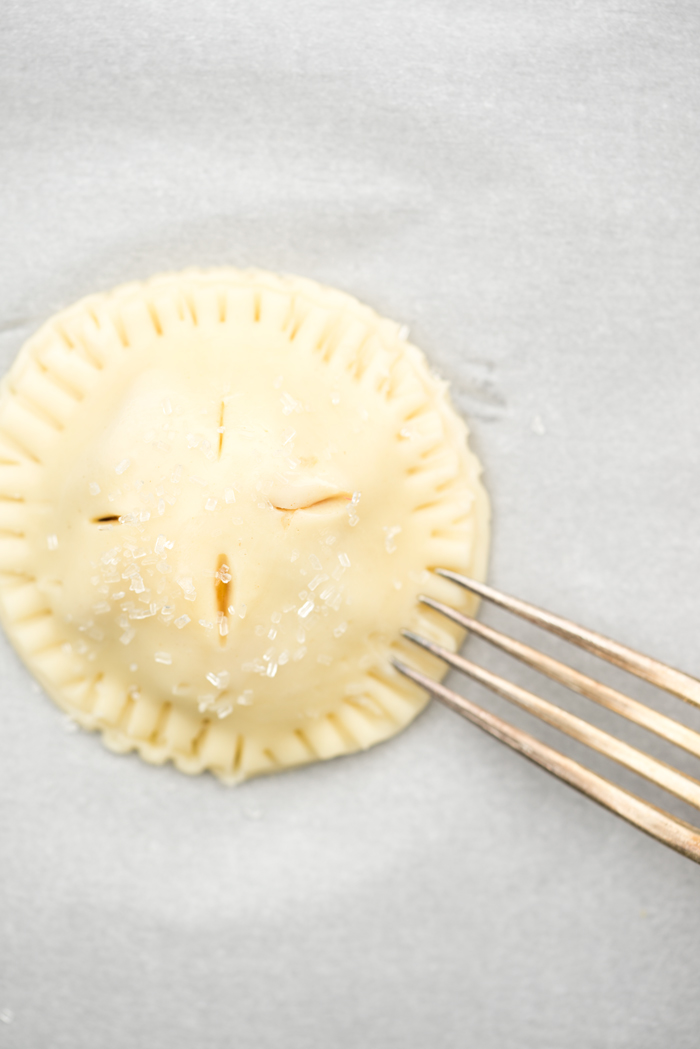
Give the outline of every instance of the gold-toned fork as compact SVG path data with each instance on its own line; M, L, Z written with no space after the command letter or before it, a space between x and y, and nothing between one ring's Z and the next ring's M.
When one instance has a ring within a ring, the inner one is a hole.
M700 864L700 830L619 786L405 663L395 660L396 668L453 710L634 825ZM431 641L407 630L403 636L529 713L634 772L700 810L700 782L584 720ZM700 733L545 654L431 598L422 595L421 602L552 679L700 758ZM700 708L700 681L594 632L455 572L439 569L437 573L493 603Z

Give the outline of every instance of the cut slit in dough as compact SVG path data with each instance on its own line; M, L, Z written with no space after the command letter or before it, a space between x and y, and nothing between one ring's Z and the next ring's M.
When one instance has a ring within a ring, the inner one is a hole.
M350 297L301 279L225 269L163 276L88 298L53 318L25 345L3 383L0 395L0 614L13 645L54 700L84 727L99 729L109 747L194 773L208 769L227 782L368 747L398 732L425 706L426 695L391 667L395 654L439 679L444 665L402 639L399 630L409 627L455 650L463 632L416 601L421 592L473 612L471 595L430 572L438 565L482 578L486 565L489 511L477 461L467 446L467 430L419 351L404 340L400 328Z

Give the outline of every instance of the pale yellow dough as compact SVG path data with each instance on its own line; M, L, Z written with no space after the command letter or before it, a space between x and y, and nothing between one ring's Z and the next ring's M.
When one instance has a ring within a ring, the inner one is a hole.
M108 746L158 763L170 759L184 772L210 770L227 782L371 746L399 731L423 708L427 697L391 667L395 653L439 678L443 666L400 638L401 627L417 630L455 649L460 631L416 603L421 591L470 610L468 594L429 571L438 565L483 577L488 543L488 505L464 424L449 403L445 384L430 374L422 353L406 342L401 328L344 294L298 278L223 269L162 276L86 299L49 321L21 350L0 391L0 608L6 631L27 665L57 703L84 727L100 729Z

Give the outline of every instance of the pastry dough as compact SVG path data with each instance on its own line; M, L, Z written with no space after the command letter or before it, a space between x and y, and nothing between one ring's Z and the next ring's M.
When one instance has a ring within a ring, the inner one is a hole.
M397 326L343 293L297 278L223 269L163 276L85 299L49 321L21 350L0 391L0 614L14 646L53 699L85 728L100 729L108 746L158 763L171 759L185 773L209 769L226 782L367 747L396 733L424 707L426 695L391 667L395 653L439 678L444 666L400 637L402 626L416 630L454 649L461 631L416 603L421 592L473 609L471 596L429 571L438 565L483 577L488 543L488 505L464 424L449 403L446 388Z

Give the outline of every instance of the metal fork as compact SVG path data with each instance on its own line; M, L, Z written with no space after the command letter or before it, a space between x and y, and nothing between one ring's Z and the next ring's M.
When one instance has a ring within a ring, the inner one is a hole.
M395 659L396 668L456 712L637 827L700 864L700 830L617 785L415 669ZM700 782L553 704L407 629L403 636L511 702L700 810ZM700 733L632 698L430 597L420 596L420 601L473 633L558 682L700 758ZM515 614L700 708L700 681L603 636L455 572L437 568L436 573Z

